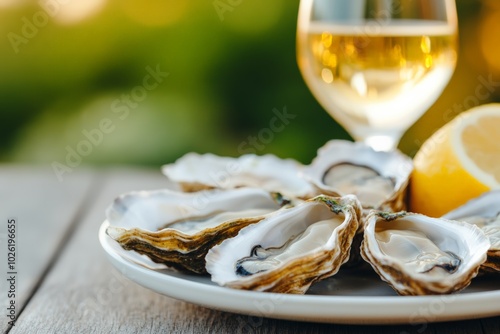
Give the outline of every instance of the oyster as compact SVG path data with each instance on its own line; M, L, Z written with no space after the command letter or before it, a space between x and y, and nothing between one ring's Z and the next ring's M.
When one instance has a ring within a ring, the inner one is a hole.
M477 275L480 266L486 259L486 252L490 245L489 241L482 231L475 226L466 223L438 218L431 218L423 215L403 212L395 213L380 212L373 210L367 217L361 249L361 255L368 262L384 281L388 282L400 295L446 294L461 290L469 285L471 280Z
M360 205L357 199L352 195L339 198L335 198L321 195L306 201L292 208L284 208L270 215L259 223L243 228L236 237L226 240L209 251L206 257L206 267L214 282L227 287L251 290L290 293L304 293L312 283L335 274L348 257L348 251L358 226L357 212L360 212Z
M375 151L363 143L338 140L331 140L318 150L318 155L304 171L304 177L316 186L320 192L330 195L339 196L350 194L356 195L365 209L377 209L387 211L399 211L405 209L405 200L406 190L413 167L411 159L398 151L384 152Z
M203 189L218 188L230 189L244 186L261 188L271 192L278 192L290 197L308 198L317 195L313 186L300 176L303 166L293 159L282 159L270 154L261 156L250 154L243 155L238 158L222 157L211 154L188 153L174 163L163 166L162 171L170 180L180 184L184 191L198 191Z
M128 250L134 250L147 256L156 263L162 263L171 267L196 273L206 273L204 258L209 249L223 240L236 235L240 229L250 224L255 223L264 218L266 214L273 212L289 202L277 194L271 194L261 189L249 188L225 190L220 189L203 191L196 193L183 193L167 190L134 192L123 195L117 198L107 211L107 218L110 224L106 232L124 248Z
M488 251L486 262L482 265L481 269L490 272L500 272L500 190L495 190L486 193L470 201L458 208L444 215L443 218L464 221L475 225L482 229L485 234L490 240L491 246Z

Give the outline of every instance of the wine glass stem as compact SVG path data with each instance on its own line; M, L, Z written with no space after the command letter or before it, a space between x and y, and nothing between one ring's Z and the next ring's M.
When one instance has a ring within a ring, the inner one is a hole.
M376 151L390 151L396 149L400 139L401 135L394 134L388 135L380 134L382 135L373 135L364 137L359 139L361 140L371 147Z

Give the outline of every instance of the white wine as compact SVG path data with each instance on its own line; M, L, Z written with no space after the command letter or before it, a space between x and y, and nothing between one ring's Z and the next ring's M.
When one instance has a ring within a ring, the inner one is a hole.
M441 93L453 73L456 62L456 31L446 24L433 21L395 20L386 25L372 24L368 20L362 25L330 25L311 23L306 30L298 32L298 63L304 77L312 91L323 106L358 139L366 137L366 132L401 132L412 124L428 109Z

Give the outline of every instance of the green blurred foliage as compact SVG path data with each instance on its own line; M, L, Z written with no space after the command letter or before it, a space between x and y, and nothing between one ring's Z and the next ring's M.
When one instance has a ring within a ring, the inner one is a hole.
M54 161L65 163L69 150L76 150L82 141L88 140L84 133L99 129L102 119L110 120L113 130L103 134L81 159L82 164L137 164L158 166L173 161L188 151L206 152L234 156L251 151L260 154L271 153L308 163L318 148L331 138L351 138L318 104L303 81L296 64L295 49L296 18L299 0L186 1L166 0L45 0L40 2L0 0L0 66L0 160L6 161L50 164ZM411 156L434 130L449 120L442 116L445 111L475 92L478 75L499 74L487 66L476 65L484 62L478 43L479 20L490 10L490 1L459 1L461 52L458 68L450 84L434 107L407 133L399 147ZM158 68L169 75L153 89L141 90L149 70ZM278 131L269 131L277 110L283 113L284 108L294 118ZM213 4L222 3L229 7L223 12ZM499 89L486 101L499 99ZM128 105L124 98L141 96ZM479 54L467 55L471 49ZM124 118L124 106L129 110Z

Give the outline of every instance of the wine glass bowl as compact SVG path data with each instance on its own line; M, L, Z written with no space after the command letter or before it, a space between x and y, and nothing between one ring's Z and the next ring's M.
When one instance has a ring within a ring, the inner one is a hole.
M300 4L297 33L297 55L299 67L308 86L317 99L332 117L345 127L355 140L363 141L377 150L389 150L396 147L403 133L435 102L450 79L455 67L457 55L457 24L455 4L452 0L303 0Z

